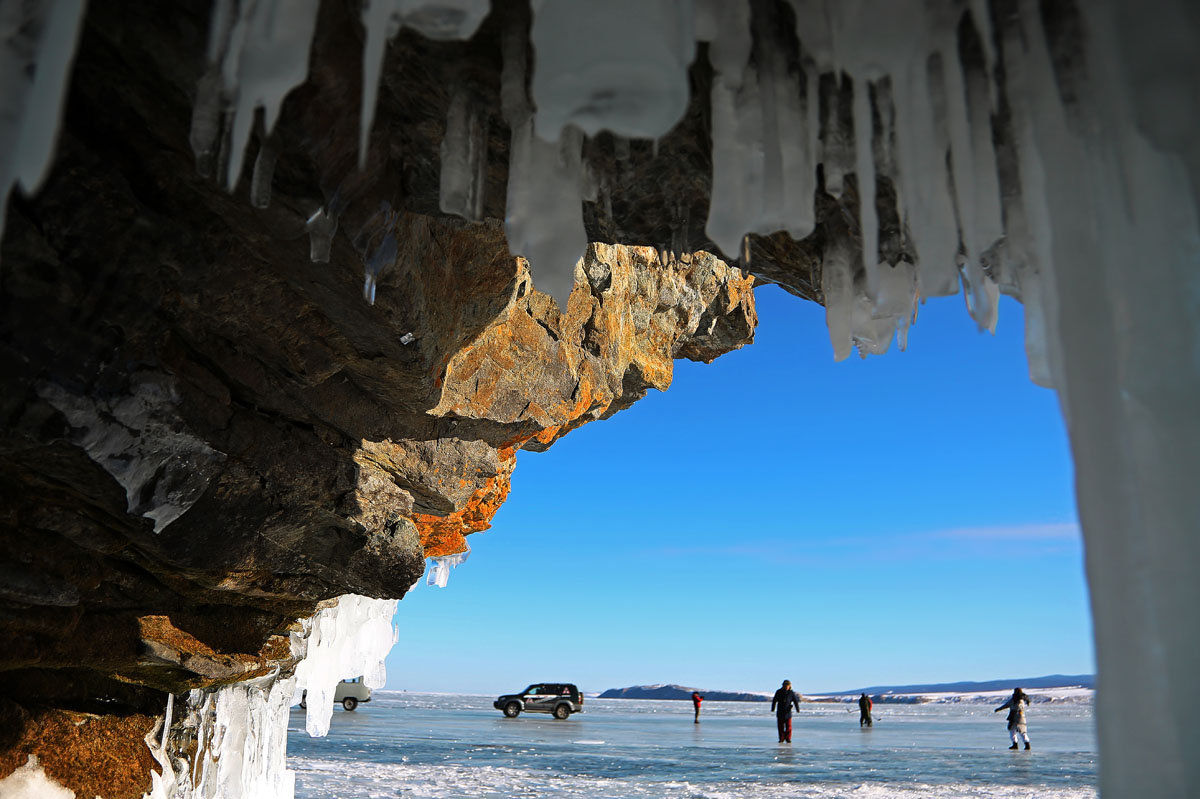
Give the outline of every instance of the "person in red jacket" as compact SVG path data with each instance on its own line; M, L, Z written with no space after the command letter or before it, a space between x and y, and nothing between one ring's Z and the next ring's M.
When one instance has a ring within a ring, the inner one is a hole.
M694 723L700 723L699 717L700 713L701 703L703 701L704 697L694 690L691 697L694 705L695 716Z

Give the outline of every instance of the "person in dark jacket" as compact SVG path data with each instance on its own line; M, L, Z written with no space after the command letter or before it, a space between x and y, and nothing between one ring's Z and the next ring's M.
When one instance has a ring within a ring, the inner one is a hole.
M873 726L873 720L871 715L872 707L872 701L864 692L860 696L858 703L860 711L860 727L865 726L869 727Z
M776 713L779 742L792 743L792 716L793 706L798 712L799 708L798 694L791 688L790 680L784 680L780 689L776 691L771 704L771 710Z
M694 705L695 716L694 723L700 723L699 715L700 715L701 704L704 698L697 691L693 691L691 698Z
M1025 709L1029 702L1029 698L1020 687L1016 687L1008 701L993 711L998 712L1005 709L1009 710L1007 718L1007 728L1012 741L1010 749L1014 750L1018 749L1018 739L1023 737L1025 750L1031 749L1030 741L1027 731Z

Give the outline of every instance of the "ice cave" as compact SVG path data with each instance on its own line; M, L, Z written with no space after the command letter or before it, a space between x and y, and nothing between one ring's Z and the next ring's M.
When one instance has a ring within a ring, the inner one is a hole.
M1200 6L1189 0L294 0L180 0L169 5L108 0L0 0L0 226L0 420L0 615L6 646L0 657L0 777L18 775L23 796L292 797L294 777L285 768L286 714L299 685L309 690L308 733L324 734L336 680L358 674L380 686L395 604L425 574L442 586L506 496L517 450L543 450L581 424L604 419L670 382L673 358L710 361L753 340L755 280L824 306L834 358L902 348L917 304L959 294L980 328L994 328L1001 293L1024 303L1030 379L1056 390L1074 451L1099 671L1097 710L1103 796L1188 797L1200 790L1200 730L1171 706L1200 670L1200 328ZM1004 482L977 452L981 496Z

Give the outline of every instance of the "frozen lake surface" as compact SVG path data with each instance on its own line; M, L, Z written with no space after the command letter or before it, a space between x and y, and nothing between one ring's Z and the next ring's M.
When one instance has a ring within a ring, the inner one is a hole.
M1033 751L1009 751L1003 713L993 714L991 704L878 705L876 727L860 731L856 714L839 705L804 704L794 720L794 744L777 744L774 720L765 703L704 702L701 725L693 724L690 702L586 699L584 712L562 722L536 713L508 719L491 707L492 697L380 692L353 714L336 708L328 738L313 739L304 734L304 714L294 707L289 725L289 767L297 772L296 797L408 797L550 797L702 799L800 797L1055 797L1096 797L1097 765L1091 703L1036 704L1028 712Z

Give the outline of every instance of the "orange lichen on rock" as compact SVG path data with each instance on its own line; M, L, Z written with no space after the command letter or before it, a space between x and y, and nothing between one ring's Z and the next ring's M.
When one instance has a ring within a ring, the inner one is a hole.
M192 634L177 627L167 615L145 615L137 619L145 659L175 664L194 675L187 682L188 688L207 688L230 682L250 679L265 675L277 669L280 663L291 657L287 635L271 635L258 652L220 651Z
M489 529L494 516L506 499L510 489L511 475L516 463L515 450L510 447L500 451L501 471L481 488L474 492L463 508L446 516L439 516L427 514L414 514L413 518L427 557L439 557L458 553L468 550L465 535Z
M459 345L446 364L437 404L427 414L437 421L425 436L363 441L356 455L358 521L367 529L381 529L400 508L415 526L426 558L466 551L465 535L487 529L508 492L517 449L544 450L569 431L627 408L650 389L668 389L676 357L706 361L751 342L756 321L752 293L753 279L708 253L697 253L664 265L654 249L591 244L576 270L576 284L564 313L551 297L536 290L527 263L520 257L508 263L516 271L510 297L493 322ZM406 512L396 493L412 497Z

